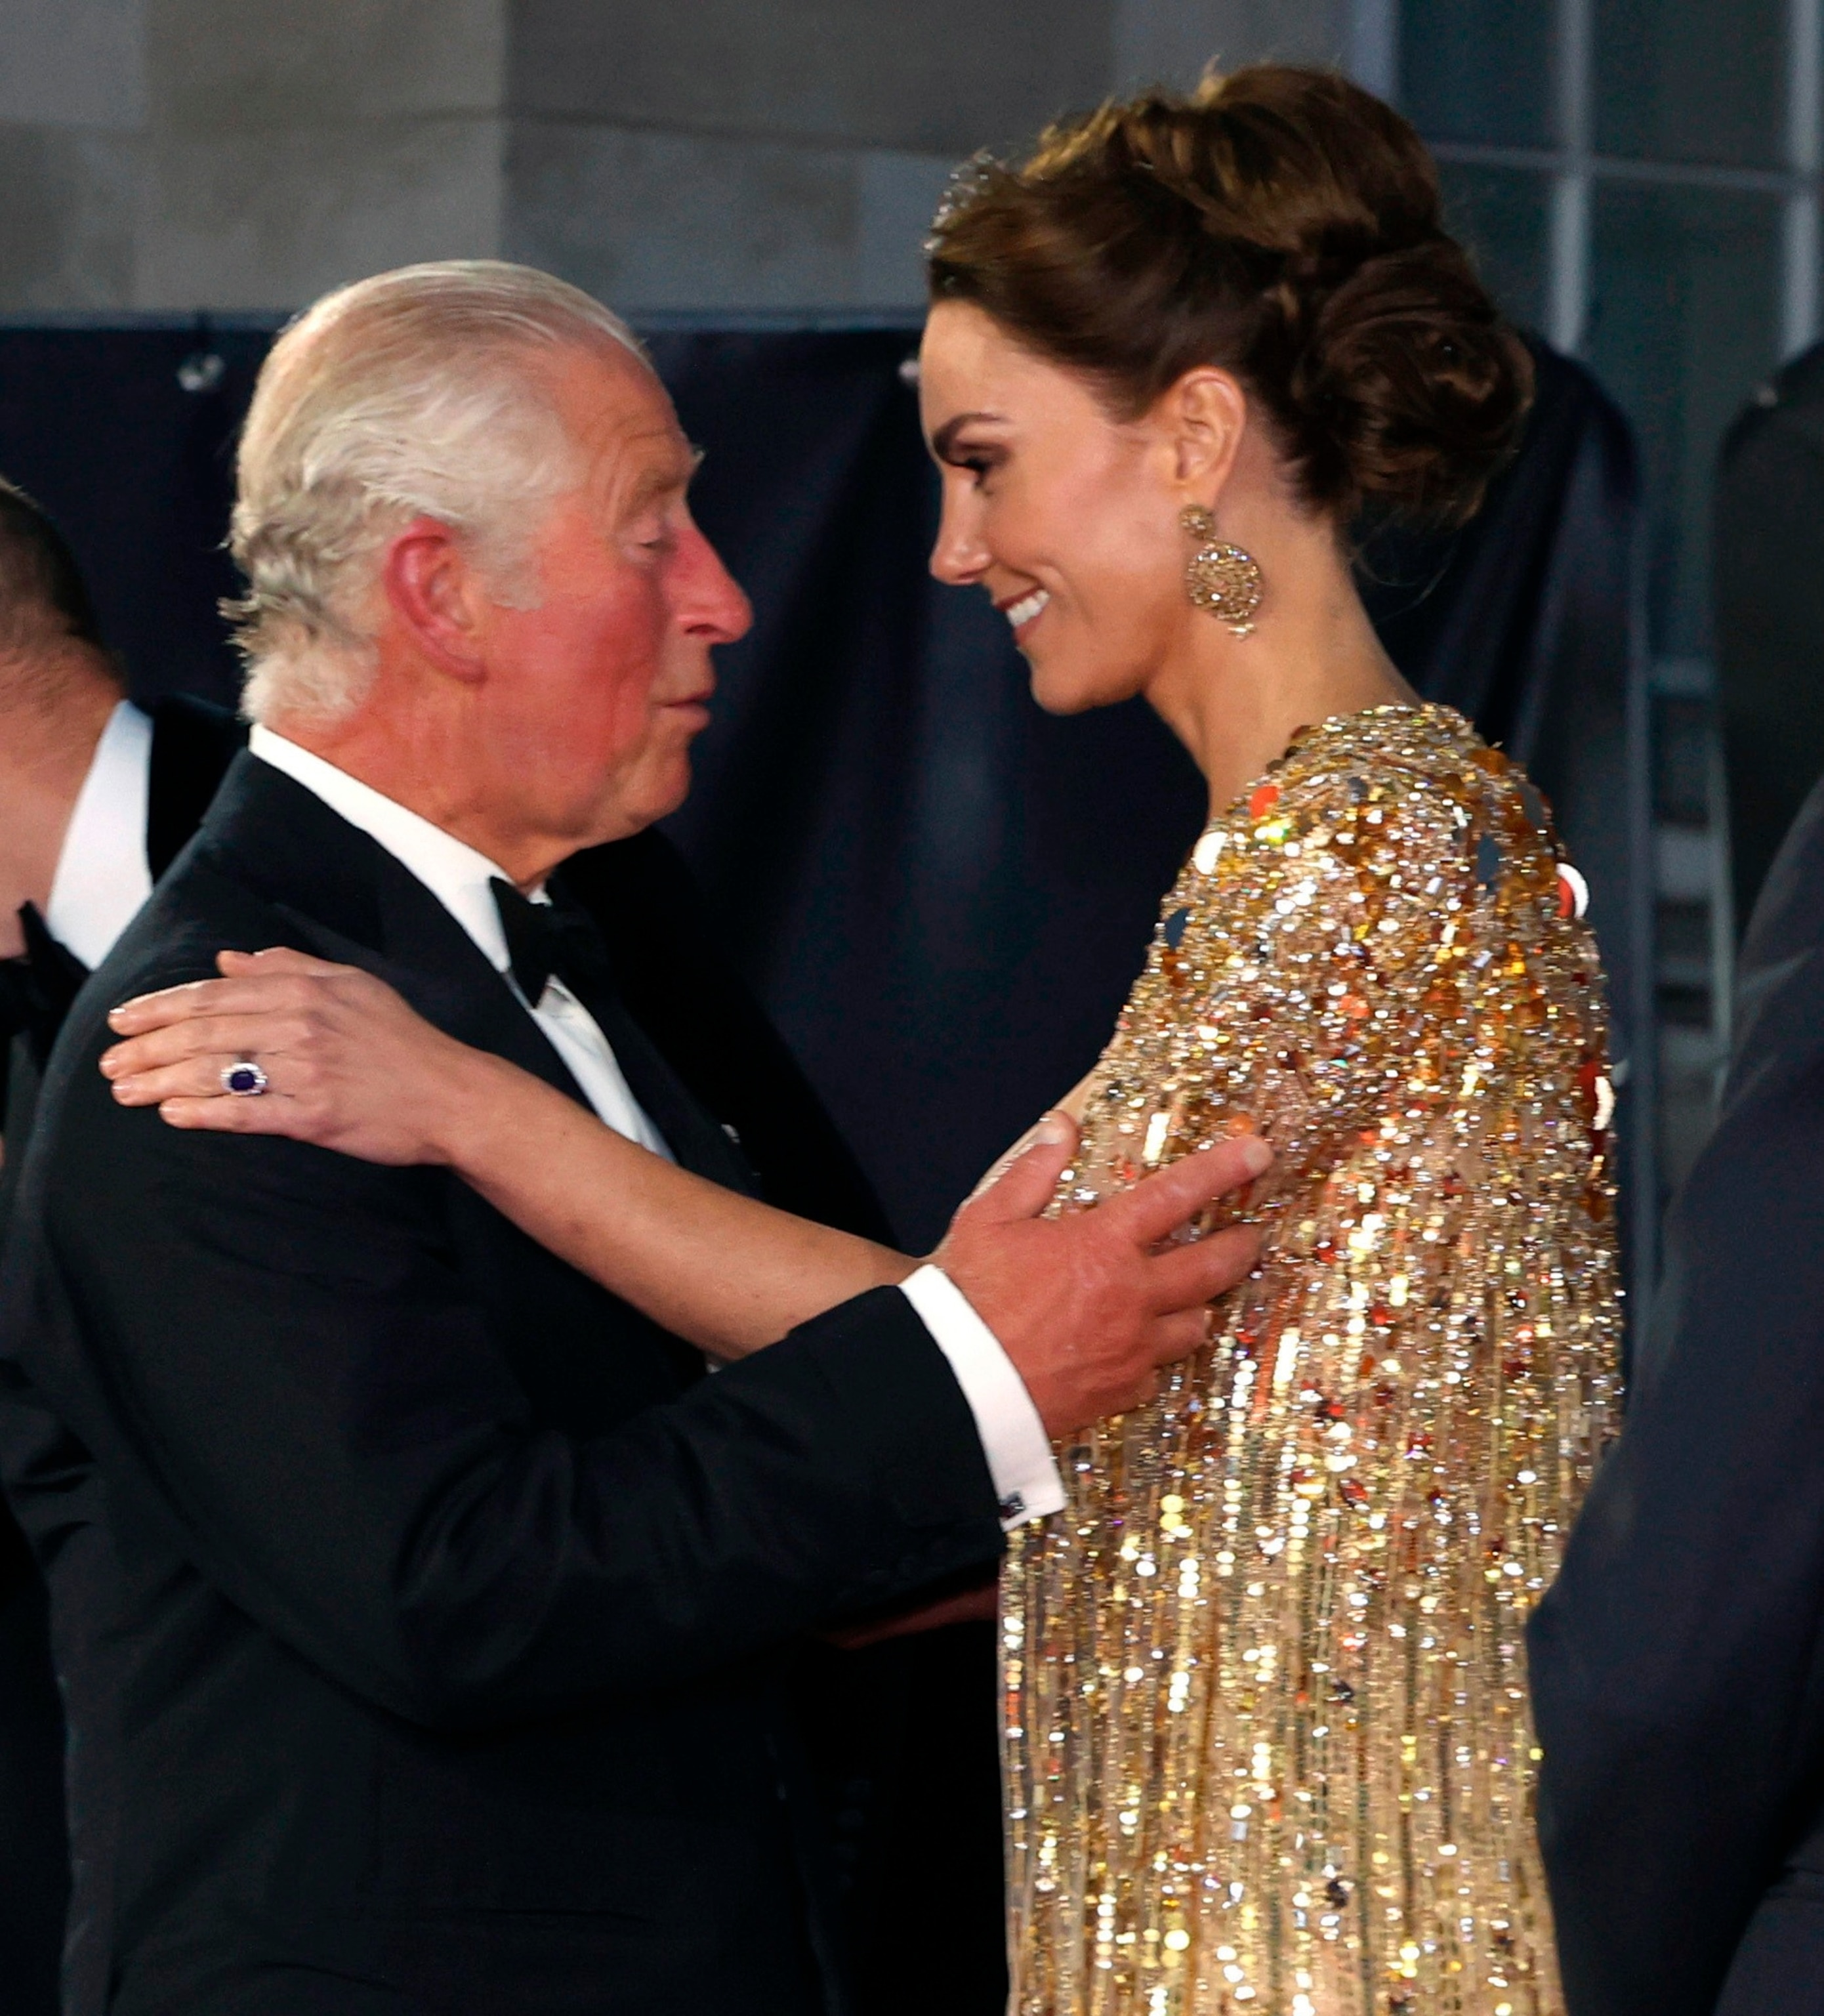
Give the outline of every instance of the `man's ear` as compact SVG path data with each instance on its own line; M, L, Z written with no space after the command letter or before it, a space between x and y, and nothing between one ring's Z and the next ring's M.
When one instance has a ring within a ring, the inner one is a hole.
M437 520L423 516L412 521L388 542L380 572L382 589L392 617L421 653L447 674L466 683L479 682L484 673L482 617L487 600L472 560L453 530Z
M1175 481L1201 502L1213 506L1225 487L1238 456L1249 420L1248 398L1234 375L1215 366L1197 366L1185 373L1162 394L1154 413L1174 456Z

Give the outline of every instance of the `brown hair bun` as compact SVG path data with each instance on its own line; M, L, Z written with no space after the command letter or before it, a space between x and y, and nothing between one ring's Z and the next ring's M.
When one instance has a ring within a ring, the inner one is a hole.
M1442 223L1436 170L1415 131L1398 113L1338 74L1264 63L1207 81L1190 98L1153 92L1052 128L1017 167L980 157L959 173L926 247L933 300L973 301L1034 352L1092 376L1123 416L1138 415L1189 368L1213 363L1234 371L1271 417L1307 504L1351 521L1362 511L1448 524L1469 517L1515 441L1532 391L1531 358Z

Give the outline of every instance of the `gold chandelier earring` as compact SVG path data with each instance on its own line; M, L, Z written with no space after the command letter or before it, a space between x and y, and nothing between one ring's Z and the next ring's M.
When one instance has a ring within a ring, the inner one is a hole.
M1180 524L1197 544L1187 564L1185 582L1189 600L1228 626L1238 638L1246 638L1254 628L1254 617L1264 596L1263 577L1257 561L1242 548L1219 539L1214 514L1201 505L1190 504L1180 513Z

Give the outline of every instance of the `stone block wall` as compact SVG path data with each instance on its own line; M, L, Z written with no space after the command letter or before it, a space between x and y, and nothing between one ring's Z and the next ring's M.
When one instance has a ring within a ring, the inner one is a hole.
M1054 113L1145 81L1189 81L1212 56L1232 63L1265 54L1337 62L1349 55L1347 0L3 0L0 6L0 311L284 309L354 275L424 257L505 255L551 268L628 310L868 311L917 304L919 240L951 167L977 148L1018 142Z

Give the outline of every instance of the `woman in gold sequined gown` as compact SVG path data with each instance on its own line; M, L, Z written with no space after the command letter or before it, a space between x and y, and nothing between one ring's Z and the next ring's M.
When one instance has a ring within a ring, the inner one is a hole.
M1261 65L1182 99L1153 95L1054 131L1021 166L972 164L934 226L920 400L945 491L934 572L985 589L1009 618L1042 705L1067 712L1144 696L1178 734L1207 779L1213 815L1172 891L1113 1040L1071 1102L1082 1136L1053 1208L1084 1211L1160 1165L1238 1132L1265 1136L1277 1159L1243 1205L1265 1238L1257 1271L1211 1312L1207 1344L1131 1413L1059 1449L1066 1509L1015 1532L1001 1597L1015 2016L1563 2016L1532 1810L1538 1756L1528 1711L1521 1625L1549 1579L1605 1430L1617 1343L1601 978L1580 895L1537 792L1454 712L1419 704L1380 648L1352 583L1348 538L1362 513L1460 521L1510 447L1529 391L1528 361L1441 224L1433 169L1405 122L1337 77ZM398 1006L344 1015L335 1080L350 1089L310 1123L275 1107L261 1124L348 1146L368 1124L395 1144L441 1107L438 1058L419 1057ZM520 1222L638 1301L639 1271L575 1199L613 1198L610 1136L556 1208L464 1166ZM808 1310L905 1268L874 1249L833 1256L827 1234L789 1249ZM210 1089L218 1064L201 1040L131 1096ZM535 1142L547 1089L526 1082L522 1129ZM221 1125L225 1102L188 1097L189 1125ZM205 1012L194 1000L141 1019L169 1029Z
M1533 1816L1536 1769L1521 1627L1554 1568L1604 1431L1617 1345L1604 1030L1596 952L1542 799L1449 709L1420 705L1379 648L1351 581L1347 531L1363 509L1454 519L1472 510L1524 407L1527 363L1441 225L1430 165L1405 123L1340 79L1264 66L1182 100L1151 96L1052 132L1024 165L976 164L936 227L922 395L946 482L937 571L985 586L1014 623L1042 703L1063 711L1144 693L1203 769L1214 814L1174 888L1113 1041L1076 1099L1083 1139L1056 1208L1086 1209L1153 1167L1239 1130L1264 1134L1278 1158L1246 1208L1266 1231L1259 1270L1214 1312L1206 1349L1169 1373L1153 1402L1061 1449L1067 1509L1013 1535L1001 1598L1015 2011L1036 2016L1557 2016L1563 2008Z
M1616 1346L1593 947L1566 908L1549 830L1529 788L1447 710L1387 707L1322 723L1206 833L1166 905L1159 939L1090 1088L1072 1205L1229 1129L1258 1127L1279 1154L1256 1210L1271 1230L1259 1276L1229 1301L1203 1355L1171 1372L1157 1401L1065 1452L1072 1502L1062 1519L1015 1535L1002 1607L1020 2007L1024 2011L1556 2011L1549 1913L1533 1829L1534 1762L1520 1637L1588 1479Z

